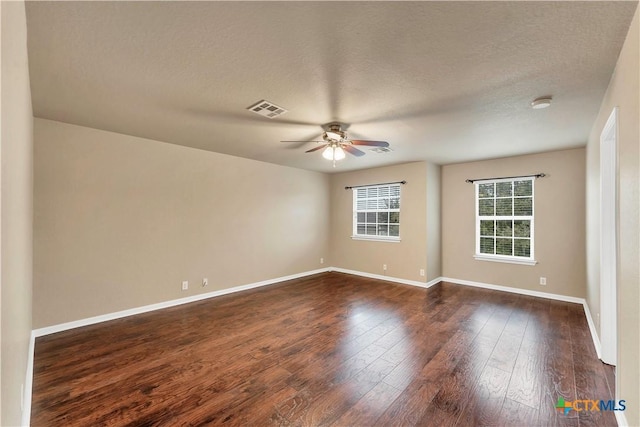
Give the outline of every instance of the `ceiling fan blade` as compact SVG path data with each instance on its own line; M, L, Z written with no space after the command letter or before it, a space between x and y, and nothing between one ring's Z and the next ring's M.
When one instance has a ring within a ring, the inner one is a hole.
M316 151L326 147L329 144L324 144L306 151L304 152L307 153L308 153Z
M383 147L389 147L389 143L385 141L380 141L360 140L350 140L350 142L354 145L372 146Z
M324 141L319 141L313 140L315 141L305 140L288 140L284 141L279 142L284 143L291 144L286 148L289 149L294 149L296 150L301 148L308 144L313 143L324 143Z
M342 145L342 148L346 151L355 156L359 157L365 155L366 153L350 145Z
M289 143L286 148L286 149L291 150L298 150L308 145L309 143L309 141L297 141L295 142L291 141L287 141L287 143Z

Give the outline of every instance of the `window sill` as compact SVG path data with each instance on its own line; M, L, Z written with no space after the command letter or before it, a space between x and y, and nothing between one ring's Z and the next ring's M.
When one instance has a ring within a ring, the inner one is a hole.
M507 263L525 265L533 265L537 264L537 261L532 259L519 259L511 257L505 257L485 255L478 255L474 255L474 259L481 261L485 261Z
M388 238L390 237L372 236L371 237L365 236L353 235L350 237L354 240L372 241L387 242L394 243L398 243L402 240L398 237L394 237Z

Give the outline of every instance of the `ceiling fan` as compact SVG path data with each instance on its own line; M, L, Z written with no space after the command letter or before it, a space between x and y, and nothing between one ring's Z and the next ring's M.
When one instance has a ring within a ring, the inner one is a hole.
M342 130L342 124L335 121L324 126L325 130L322 134L322 141L280 141L283 142L310 142L323 143L319 146L306 151L306 153L314 152L325 148L322 154L325 159L333 161L333 167L336 167L336 161L346 158L345 151L357 157L365 155L366 153L353 146L389 147L389 143L385 141L377 141L365 140L349 139L346 131Z

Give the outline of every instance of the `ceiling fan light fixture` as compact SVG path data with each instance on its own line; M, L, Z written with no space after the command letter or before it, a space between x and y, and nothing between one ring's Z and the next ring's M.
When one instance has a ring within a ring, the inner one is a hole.
M389 143L385 141L350 139L346 131L342 130L342 124L333 122L323 126L322 141L281 141L284 142L300 142L304 144L305 142L324 143L304 152L310 153L322 150L322 157L332 162L334 169L336 166L336 162L345 159L347 153L356 157L360 157L366 154L355 146L361 147L363 146L374 147L378 147L380 152L386 152L393 151L389 148Z
M325 159L336 162L335 161L344 159L346 156L345 152L341 146L337 145L330 145L323 151L322 155Z
M327 148L323 151L322 155L325 159L330 160L334 160L334 148L331 146L327 146Z

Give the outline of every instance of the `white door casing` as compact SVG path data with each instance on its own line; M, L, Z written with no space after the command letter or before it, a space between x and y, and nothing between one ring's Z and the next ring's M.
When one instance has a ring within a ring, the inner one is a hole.
M618 107L614 107L602 131L600 139L600 291L600 323L601 357L602 361L611 365L616 365L617 357L617 256L618 251L617 224L617 180L618 176L617 147L618 126L617 125Z

